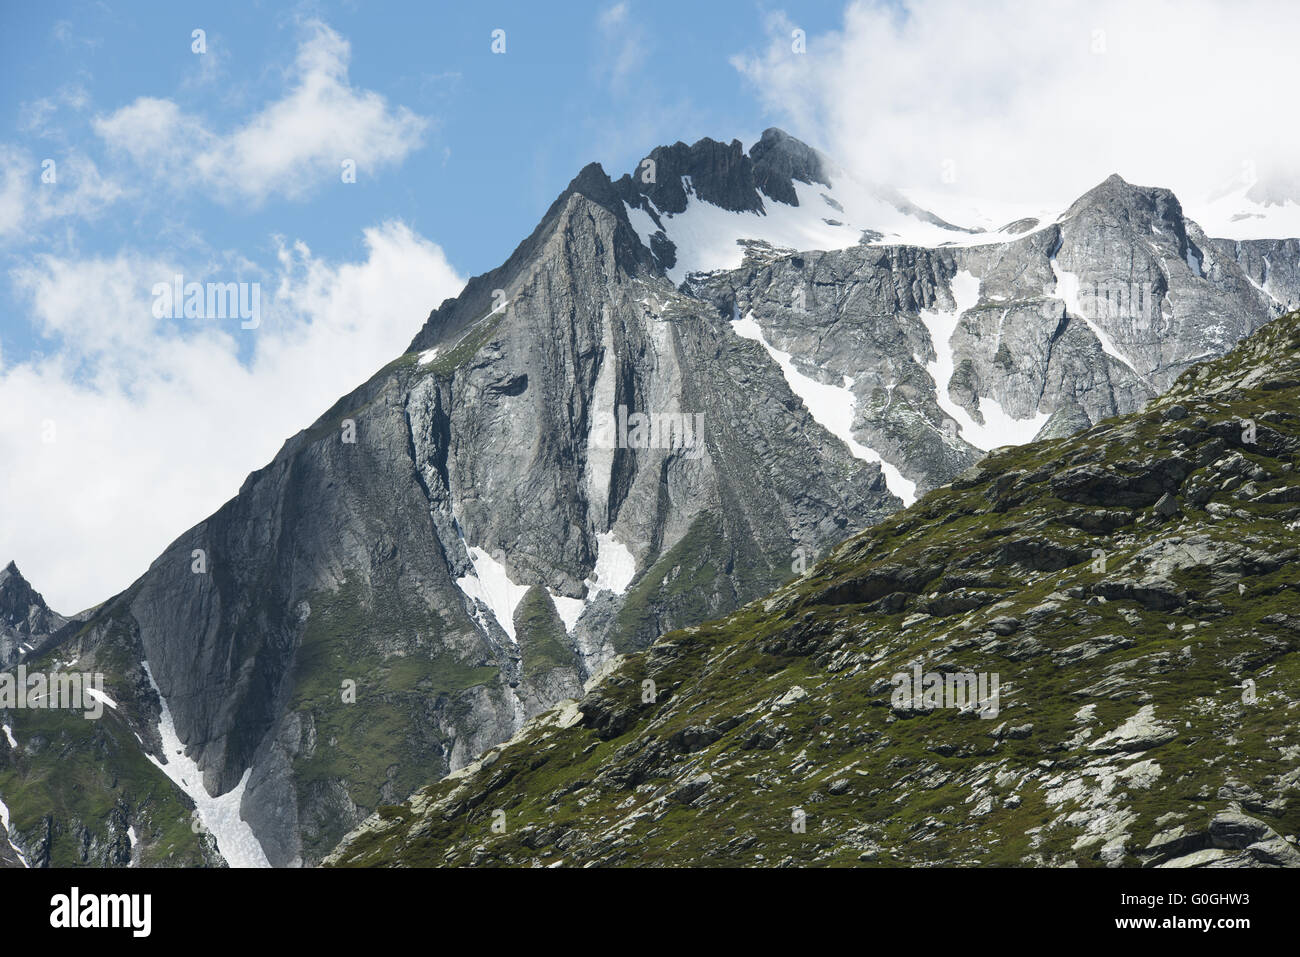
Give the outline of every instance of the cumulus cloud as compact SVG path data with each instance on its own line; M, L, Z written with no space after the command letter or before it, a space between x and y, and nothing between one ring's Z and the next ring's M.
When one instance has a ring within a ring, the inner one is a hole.
M1261 179L1291 171L1300 152L1300 129L1288 117L1295 35L1300 31L1300 7L1262 0L1228 3L1193 0L1062 2L907 0L900 6L880 0L856 0L847 7L839 30L807 37L807 53L792 52L791 33L799 24L783 13L770 17L768 47L732 59L774 118L865 179L1016 200L1066 203L1114 171L1141 184L1169 186L1184 198L1204 197L1257 174Z
M358 173L367 174L384 165L399 163L421 143L429 122L404 107L391 108L382 95L353 87L347 75L351 52L349 43L321 21L309 21L288 78L288 92L232 130L214 131L203 117L190 114L169 98L142 97L106 116L97 117L93 127L108 146L127 155L156 178L179 188L205 188L223 201L260 203L272 195L300 198L325 181L338 181L345 160L355 162Z
M10 507L0 528L0 557L14 558L55 608L69 613L103 600L132 582L177 534L207 516L235 493L247 473L269 462L283 441L402 351L432 307L464 285L439 248L399 222L366 229L364 261L339 263L324 262L302 243L280 245L278 265L264 278L240 273L237 279L262 283L264 319L257 330L242 330L237 320L159 319L153 309L153 288L180 273L189 281L226 281L232 269L255 268L242 262L183 263L135 251L82 259L42 255L19 266L10 277L27 301L36 327L53 345L50 355L0 367L0 486Z

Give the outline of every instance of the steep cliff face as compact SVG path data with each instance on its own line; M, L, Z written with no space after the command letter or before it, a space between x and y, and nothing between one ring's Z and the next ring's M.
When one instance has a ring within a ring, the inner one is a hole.
M31 664L95 662L107 673L122 749L104 768L136 762L154 800L197 811L206 835L166 853L199 861L216 846L231 863L315 864L368 813L471 761L560 699L573 696L615 656L640 650L663 633L719 617L778 587L841 541L958 474L988 448L1045 434L1067 435L1147 402L1202 350L1221 350L1268 319L1294 287L1284 248L1225 247L1203 240L1169 194L1109 181L1053 224L1017 224L1020 233L974 236L883 191L856 191L823 156L776 130L749 151L709 141L654 150L654 176L639 170L613 183L597 165L585 167L506 262L433 311L407 351L301 431L216 514L178 537L136 584L32 652ZM65 846L90 811L64 811L67 783L46 775L55 754L25 749L13 781L43 781L39 801L13 810L19 844L30 846L49 806L49 860L73 860ZM1145 319L1098 313L1086 289L1122 279L1152 283ZM904 226L957 244L930 249L890 242ZM772 245L771 237L824 242L828 252L795 252ZM120 820L133 827L144 806L133 791ZM67 727L67 744L92 754L85 731ZM687 275L716 257L731 268Z
M688 866L903 865L1300 867L1300 725L1296 718L1300 656L1300 595L1294 576L1300 515L1300 313L1269 325L1225 357L1190 368L1147 410L1105 420L1081 435L997 451L908 509L845 542L802 578L718 621L665 635L647 650L613 661L578 700L563 702L461 772L371 816L326 862L344 866Z
M1212 239L1211 244L1221 257L1235 261L1249 280L1277 309L1288 312L1300 307L1300 239L1234 240Z

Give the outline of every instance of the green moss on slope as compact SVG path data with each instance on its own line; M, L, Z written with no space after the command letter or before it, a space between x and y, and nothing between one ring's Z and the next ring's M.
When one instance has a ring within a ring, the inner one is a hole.
M367 810L375 808L388 793L406 794L444 760L435 743L443 739L437 729L436 706L450 697L493 680L498 670L492 666L459 660L447 652L437 653L445 624L392 588L381 587L373 595L358 581L350 581L332 593L317 593L309 599L310 612L295 662L291 711L299 715L305 741L294 763L300 797L340 787L354 805ZM312 851L326 852L352 822L339 815L314 823L308 842Z

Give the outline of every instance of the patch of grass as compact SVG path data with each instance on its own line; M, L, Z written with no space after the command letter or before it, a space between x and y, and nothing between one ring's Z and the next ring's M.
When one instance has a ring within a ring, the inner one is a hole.
M430 770L444 764L436 710L461 692L492 681L499 672L495 665L458 659L449 652L438 652L446 624L393 587L381 586L371 593L357 580L350 580L333 593L316 593L308 599L311 610L294 664L294 690L289 709L299 714L307 740L293 764L303 816L310 818L317 813L307 806L331 788L344 788L354 804L368 811L383 803L385 794L406 795L428 777ZM311 850L324 853L334 845L352 821L330 815L307 834Z
M514 623L522 657L522 669L525 676L533 677L558 668L576 669L575 654L562 621L548 592L540 586L533 586L525 594L516 610Z

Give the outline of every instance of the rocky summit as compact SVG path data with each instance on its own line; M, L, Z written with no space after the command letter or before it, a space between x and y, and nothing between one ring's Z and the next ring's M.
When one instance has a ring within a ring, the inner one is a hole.
M996 451L902 512L850 538L805 575L720 620L666 634L648 649L613 661L588 683L585 694L536 717L509 742L405 802L378 809L326 862L333 865L971 865L1288 867L1300 865L1299 597L1294 573L1300 550L1300 312L1268 325L1223 358L1191 366L1141 412L1105 419L1081 434Z
M695 838L655 831L668 781L674 815L757 801L707 853L745 862L905 853L904 826L933 859L979 859L956 835L968 809L1017 826L1044 814L1036 844L1007 843L1013 859L1064 860L1057 816L1086 813L1078 850L1128 861L1147 821L1110 814L1125 748L1093 752L1077 784L1065 740L1126 740L1172 729L1186 743L1191 716L1133 677L1156 666L1195 675L1184 648L1219 682L1265 668L1246 630L1217 632L1245 599L1195 577L1221 567L1265 582L1271 517L1286 511L1283 404L1255 415L1261 439L1243 448L1200 392L1183 394L1184 417L1157 428L1156 410L1236 345L1300 303L1300 250L1293 239L1230 242L1206 236L1169 191L1108 178L1051 221L1020 220L992 233L953 225L886 188L856 182L823 154L776 129L749 147L710 140L660 147L616 180L595 163L582 169L508 258L432 311L407 349L297 434L219 510L179 536L132 586L70 622L53 615L12 567L0 577L0 651L6 666L102 673L110 703L98 722L56 711L5 711L0 776L10 849L31 864L315 866L363 821L414 822L402 802L444 775L470 788L506 740L544 728L585 749L556 811L506 825L547 855L620 859L567 809L616 801L618 838L684 856ZM891 708L877 687L883 673L919 656L938 667L1017 661L998 688L1009 723L958 720ZM824 826L835 808L904 794L933 798L841 846ZM762 832L797 806L808 816L803 851L756 850ZM1238 803L1246 815L1284 799L1262 779ZM1155 755L1139 782L1182 780L1183 764ZM485 797L444 820L471 829L493 804ZM490 841L491 860L524 860L513 844ZM1013 782L999 772L1032 753L1036 764ZM1176 552L1152 551L1176 527L1187 530ZM1083 695L1070 715L1027 714ZM513 767L519 803L535 779ZM1027 687L1071 689L1033 701ZM815 572L806 569L863 529ZM1094 797L1050 802L1081 787Z
M41 595L31 585L19 570L13 561L0 571L0 668L6 667L35 652L68 623L68 619L50 609Z

